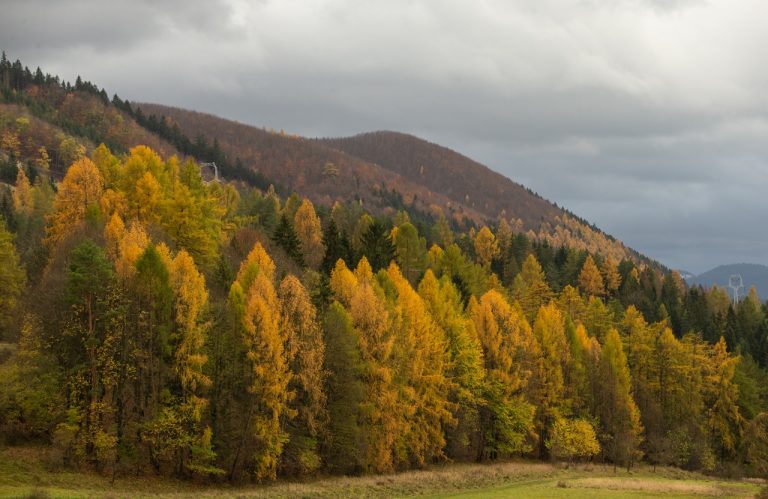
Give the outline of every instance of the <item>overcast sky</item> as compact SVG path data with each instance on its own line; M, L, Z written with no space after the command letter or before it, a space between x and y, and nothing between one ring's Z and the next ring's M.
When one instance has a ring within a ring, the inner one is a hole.
M0 48L29 65L74 81L77 73L123 98L179 106L307 136L337 136L384 129L408 132L453 148L516 180L594 223L631 246L671 267L701 272L721 263L748 262L768 264L768 74L768 3L764 0L480 0L388 1L89 0L3 0L0 21Z

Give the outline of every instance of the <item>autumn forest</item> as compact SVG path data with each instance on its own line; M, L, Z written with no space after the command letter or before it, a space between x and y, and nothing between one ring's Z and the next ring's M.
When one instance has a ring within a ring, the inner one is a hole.
M153 474L202 481L261 482L320 474L371 474L418 468L444 461L489 462L512 457L573 463L591 461L629 469L641 462L715 473L743 472L768 477L768 309L755 292L736 304L723 289L688 287L678 274L607 239L595 229L571 227L568 232L526 230L511 213L478 220L424 208L392 191L373 206L354 198L312 203L312 195L274 182L204 136L191 139L179 128L79 80L75 87L2 58L0 80L0 438L6 445L43 444L53 465L112 475ZM222 181L213 180L199 163L213 159L221 166ZM335 182L334 164L317 165Z

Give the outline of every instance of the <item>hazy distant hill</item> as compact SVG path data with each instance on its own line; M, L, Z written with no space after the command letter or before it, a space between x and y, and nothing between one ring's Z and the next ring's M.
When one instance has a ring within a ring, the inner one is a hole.
M753 285L762 299L768 298L768 266L757 264L751 264L741 263L737 264L722 265L699 275L687 279L688 283L692 285L700 285L706 287L716 286L723 287L729 285L729 276L738 274L742 276L744 287L743 293L746 293Z

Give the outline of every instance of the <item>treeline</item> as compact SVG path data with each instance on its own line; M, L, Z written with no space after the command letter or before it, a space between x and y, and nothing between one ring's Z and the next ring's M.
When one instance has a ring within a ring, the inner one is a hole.
M10 62L3 51L0 61L0 101L23 105L34 116L61 128L66 133L86 140L94 144L104 143L113 151L122 153L128 150L131 140L126 140L127 132L116 133L124 125L123 118L116 110L126 114L128 119L166 141L182 154L196 158L201 161L215 162L223 177L245 181L255 187L265 190L273 183L261 173L246 167L239 158L232 159L224 153L216 140L211 143L201 135L192 140L184 134L176 124L171 125L165 118L152 115L146 116L140 108L134 108L131 103L115 94L110 100L106 90L78 76L74 84L43 72L39 67L33 72L19 60ZM66 167L72 162L64 158L59 162L58 150L63 149L62 155L67 156L70 145L56 143L46 146L46 153L52 155L55 165L62 164ZM0 165L0 179L6 177L6 171L15 170L15 161L28 158L32 155L11 155L8 162ZM85 97L86 102L74 104L67 97L75 93ZM8 135L15 134L18 141L23 131L14 131L12 127L5 127ZM97 99L101 109L95 109L87 102L88 97ZM27 163L35 169L35 160ZM278 192L283 192L279 185Z
M86 139L94 143L102 142L108 144L110 148L121 152L128 149L119 141L104 133L104 127L96 123L79 120L65 112L58 112L58 109L69 93L78 91L96 97L102 104L108 106L110 101L105 90L88 81L84 81L78 76L74 84L47 73L43 73L39 67L33 72L17 59L14 63L7 59L4 51L0 57L0 102L24 105L32 115L59 127L68 134ZM31 87L39 89L31 95L24 91Z
M143 145L117 157L102 145L89 157L78 157L54 191L41 173L34 183L19 169L14 187L0 192L0 334L0 436L9 444L40 440L50 445L51 462L112 473L146 473L225 480L264 480L317 473L375 473L419 467L443 460L490 460L508 456L569 460L595 459L628 467L641 460L693 469L765 473L767 382L765 371L751 358L764 338L765 310L754 295L734 308L721 291L689 290L672 274L529 240L502 220L494 227L455 235L444 217L421 233L403 211L391 219L375 219L354 203L319 210L296 194L282 200L273 190L236 190L231 184L203 183L197 163L162 158Z

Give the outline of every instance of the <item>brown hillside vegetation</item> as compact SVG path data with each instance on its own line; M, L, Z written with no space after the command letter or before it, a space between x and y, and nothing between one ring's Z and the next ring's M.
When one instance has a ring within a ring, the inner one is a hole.
M329 205L338 200L343 201L358 199L366 206L377 211L390 205L382 198L382 193L395 191L403 196L403 201L408 204L414 203L418 208L433 213L440 212L461 222L466 217L478 223L485 217L481 212L452 202L449 197L434 191L395 172L311 140L279 132L269 131L207 114L154 104L139 104L139 108L147 115L164 116L172 122L178 124L185 135L194 138L202 135L210 140L216 139L226 154L231 157L236 157L249 167L320 204ZM202 161L207 158L197 158Z
M552 220L563 212L559 208L516 183L481 164L452 150L407 134L386 131L361 134L344 138L322 139L317 142L372 162L398 173L408 179L426 186L431 190L445 194L454 202L468 205L480 211L488 218L513 216L521 220L525 229L537 230L542 220Z
M126 151L139 144L146 145L166 156L178 154L177 150L166 141L139 125L131 116L88 91L62 88L58 86L33 84L18 93L19 104L0 104L0 132L16 134L20 142L21 160L36 155L40 146L45 146L51 157L51 168L63 168L69 164L68 158L59 159L56 155L63 139L71 138L90 150L101 142L105 143L113 149ZM19 127L18 118L22 118L26 123ZM30 106L26 103L35 103Z
M368 208L378 211L383 207L391 207L392 203L383 199L382 192L397 191L403 198L403 202L434 215L441 213L460 224L466 217L479 225L504 218L514 230L527 232L530 237L557 246L566 245L607 256L617 261L624 259L647 261L644 257L611 237L579 220L562 209L509 179L454 151L409 135L391 132L375 132L347 138L312 140L279 132L270 131L207 114L155 104L139 104L144 114L162 116L179 127L189 137L205 136L210 140L216 139L230 157L239 157L245 164L320 204L329 205L338 200L360 199Z

